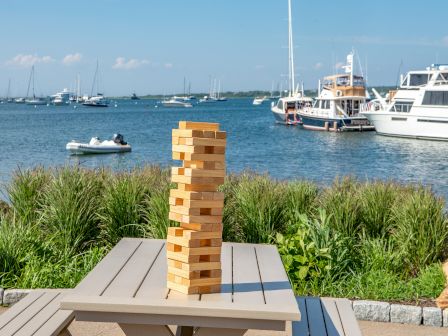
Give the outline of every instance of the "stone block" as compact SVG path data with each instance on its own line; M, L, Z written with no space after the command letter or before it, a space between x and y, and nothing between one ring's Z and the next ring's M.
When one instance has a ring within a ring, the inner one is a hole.
M427 326L441 327L443 324L442 314L442 310L440 308L434 307L424 307L423 310L423 324Z
M448 309L444 309L442 313L443 317L443 327L448 327Z
M4 291L3 300L3 305L12 305L17 302L24 297L33 290L27 289L8 289Z
M389 322L390 316L390 304L386 302L369 301L365 300L358 301L353 301L353 308L356 318L360 320L364 320L380 322Z
M422 324L422 308L420 307L404 305L396 304L391 304L390 313L390 322L397 323L401 323L418 325Z

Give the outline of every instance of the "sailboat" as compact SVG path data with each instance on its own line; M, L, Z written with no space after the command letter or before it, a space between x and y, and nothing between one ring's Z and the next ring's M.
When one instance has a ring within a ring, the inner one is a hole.
M312 98L304 96L303 84L300 92L295 84L295 75L293 45L292 22L291 0L288 0L288 38L289 60L289 92L288 96L280 98L276 104L272 101L271 110L276 121L276 122L288 125L296 125L300 124L300 118L296 115L299 111L311 106L313 101Z
M9 78L8 83L8 88L7 92L6 101L8 103L12 103L14 102L12 98L10 96L11 78L10 80Z
M32 91L33 95L32 98L28 98L24 102L28 105L46 105L47 103L45 99L36 97L35 94L35 83L34 68L34 64L31 69L30 77L29 79L27 93L27 97L29 96L29 91L31 83L32 83Z
M99 81L97 77L98 77L98 71L99 65L97 60L96 68L92 85L91 94L89 98L83 102L84 107L85 106L94 107L108 107L109 102L106 99L103 94L98 92ZM97 87L97 92L96 96L93 96L94 89L95 87L95 83Z

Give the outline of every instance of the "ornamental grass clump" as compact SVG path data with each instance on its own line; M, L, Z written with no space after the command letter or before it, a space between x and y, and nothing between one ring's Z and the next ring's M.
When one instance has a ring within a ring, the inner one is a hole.
M443 199L435 196L429 188L421 187L415 187L413 191L404 194L396 203L392 211L392 219L394 226L392 237L396 247L400 252L402 256L402 265L409 273L415 275L425 266L441 260L446 257L448 238L448 220L444 209L445 203Z
M7 197L15 214L15 220L28 224L36 224L42 204L41 202L45 188L48 184L51 177L49 170L40 167L30 170L17 169L14 173L11 181L6 188Z
M99 204L99 212L98 216L101 223L101 239L104 239L106 244L113 247L122 237L137 237L142 235L141 226L143 222L144 210L144 202L146 198L146 188L139 178L135 177L136 173L120 173L110 177L105 184L104 192Z
M81 169L77 167L73 168L66 167L54 171L51 179L46 187L42 197L42 207L39 218L38 224L47 240L51 240L54 245L59 249L64 251L68 255L74 255L80 253L88 245L92 244L97 240L99 231L99 220L98 216L103 185L103 181L100 175L95 174L95 172Z
M264 175L244 174L240 180L234 191L234 208L235 210L233 222L238 226L239 234L237 238L240 242L257 243L270 243L274 239L277 232L284 232L286 224L285 218L286 190L286 184L275 181Z

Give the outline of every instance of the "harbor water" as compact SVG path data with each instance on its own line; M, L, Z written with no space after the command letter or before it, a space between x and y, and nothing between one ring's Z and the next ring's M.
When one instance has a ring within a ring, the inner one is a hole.
M185 109L156 107L156 100L118 100L106 108L92 108L72 105L66 106L31 106L19 104L0 104L1 141L0 162L0 180L4 183L10 179L13 171L18 168L24 169L37 166L50 167L68 165L78 165L90 168L109 167L115 170L123 170L146 164L160 164L166 166L174 164L171 158L171 129L176 128L179 120L218 122L228 134L227 167L229 172L239 172L249 170L267 174L280 179L310 179L323 186L330 184L337 177L352 175L364 180L391 180L431 185L438 194L448 199L448 142L429 141L386 137L377 135L373 132L357 133L339 133L306 131L294 126L275 125L269 104L254 107L250 99L233 99L226 102L204 104ZM121 133L132 146L132 153L100 155L71 156L65 149L66 143L73 139L88 142L92 136L109 139L114 133Z

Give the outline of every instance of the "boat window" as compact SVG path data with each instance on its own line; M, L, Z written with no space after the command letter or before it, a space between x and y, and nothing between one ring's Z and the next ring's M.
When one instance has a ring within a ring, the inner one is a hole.
M437 81L440 82L448 82L448 73L440 73L437 78Z
M277 104L277 107L281 110L283 110L283 101L281 100L279 100Z
M401 86L407 86L408 84L408 82L409 76L407 76L403 79L403 83L402 81Z
M431 105L448 106L448 91L426 91L423 100L422 105Z
M409 86L422 86L428 83L429 77L429 75L427 74L411 74L410 77L409 82Z
M392 107L391 111L394 112L410 112L411 109L413 104L412 102L400 101L395 101L394 105Z

